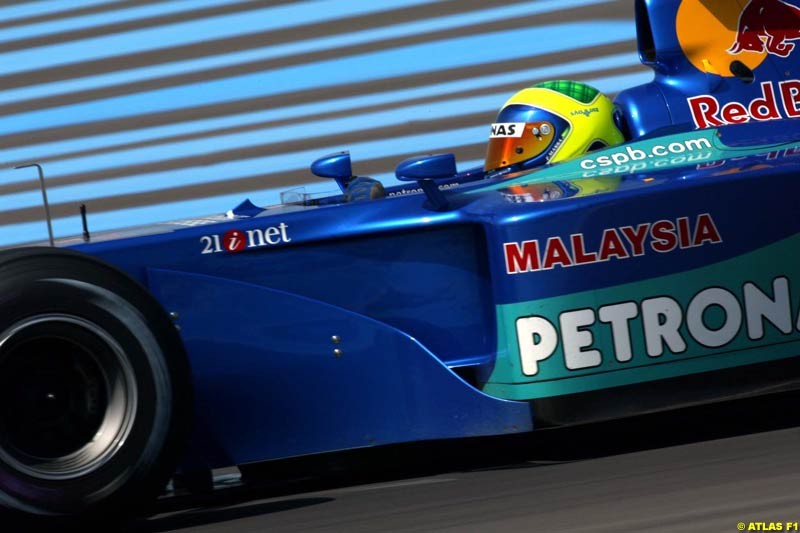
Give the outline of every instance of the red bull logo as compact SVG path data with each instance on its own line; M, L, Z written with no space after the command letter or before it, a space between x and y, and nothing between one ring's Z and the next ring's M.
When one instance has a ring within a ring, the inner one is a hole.
M800 39L800 7L783 0L691 0L682 0L676 16L676 30L681 49L689 60L698 70L725 77L733 77L730 68L732 61L739 61L754 71L770 55L781 58L787 58L795 48L795 40Z
M736 38L733 44L727 51L732 54L739 54L743 52L765 52L782 57L788 57L795 47L795 43L789 41L800 39L800 8L780 0L751 0L741 13L738 23Z
M682 0L676 16L676 31L682 50L691 63L700 71L725 77L734 77L734 70L742 71L738 61L754 72L769 55L782 59L791 55L800 36L800 8L785 0ZM773 79L777 76L788 78L792 71L791 66L774 63L778 70L763 69L757 77L760 82L760 94L753 95L753 90L741 91L749 95L736 101L720 101L719 96L733 97L738 91L716 94L703 94L687 98L693 122L698 129L760 121L800 118L800 79Z
M714 95L699 95L687 99L695 125L698 129L757 121L777 120L784 118L800 118L800 80L786 80L777 83L768 81L761 83L761 95L747 102L729 102L722 104Z

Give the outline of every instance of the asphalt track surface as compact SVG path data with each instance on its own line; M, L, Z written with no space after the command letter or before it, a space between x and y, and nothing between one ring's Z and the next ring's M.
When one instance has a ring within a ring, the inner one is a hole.
M746 530L770 530L800 521L800 414L797 409L800 394L792 394L565 429L551 430L530 436L469 441L383 450L381 454L349 460L350 469L343 469L344 459L329 459L330 474L303 478L303 464L288 465L298 475L251 488L235 485L203 497L183 497L161 500L155 514L132 525L131 532L191 531L196 532L326 531L406 531L723 532Z

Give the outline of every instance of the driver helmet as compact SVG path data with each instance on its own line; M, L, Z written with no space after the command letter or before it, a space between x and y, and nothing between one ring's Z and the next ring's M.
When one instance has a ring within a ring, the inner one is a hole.
M625 138L616 125L613 116L614 107L612 101L595 88L580 82L561 80L544 82L517 92L503 105L491 130L484 170L488 172L498 171L503 174L525 170L542 165L559 162L594 150L622 143Z

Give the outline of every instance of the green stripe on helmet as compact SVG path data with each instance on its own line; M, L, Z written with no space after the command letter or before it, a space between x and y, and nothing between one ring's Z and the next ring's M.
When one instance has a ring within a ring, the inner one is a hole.
M593 101L599 92L597 89L580 82L565 80L559 80L555 81L547 81L534 85L534 88L543 88L552 90L561 93L582 103L587 104Z

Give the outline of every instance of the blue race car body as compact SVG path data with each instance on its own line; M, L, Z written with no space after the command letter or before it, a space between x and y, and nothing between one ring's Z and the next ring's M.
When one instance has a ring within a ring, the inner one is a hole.
M538 400L572 397L594 391L788 358L797 355L799 295L793 280L800 272L793 155L800 152L800 144L769 139L769 128L763 127L759 145L734 148L737 128L698 131L643 140L520 177L461 187L448 191L449 209L432 210L421 195L405 195L372 202L322 206L278 206L251 214L161 224L161 233L100 241L73 247L119 266L148 287L168 312L174 312L191 362L196 394L197 435L215 466L386 443L532 430ZM669 154L669 169L659 170L663 157L647 158L650 168L622 171L618 166L610 176L565 178L590 172L581 168L615 154L650 153L690 146L691 154ZM653 409L763 388L762 379L695 392L677 390L664 404L644 402ZM567 420L591 419L597 413L585 409L568 415Z
M799 215L800 81L789 78L798 65L791 33L772 31L767 20L754 41L744 29L728 29L741 51L720 50L697 61L682 23L701 2L644 0L636 3L640 55L657 72L653 83L623 91L616 99L630 142L530 172L492 177L479 170L458 174L445 156L423 156L400 166L397 175L419 183L389 188L386 199L347 203L341 195L262 208L246 202L226 214L95 235L91 242L67 241L69 248L113 264L144 285L176 323L191 366L194 394L193 457L212 467L401 442L530 431L539 425L570 423L797 387L800 338L800 221ZM339 154L316 163L318 173L349 180L349 158ZM756 17L743 3L725 3L724 16Z
M755 83L697 70L682 51L675 23L681 2L638 2L640 54L657 72L653 83L626 91L617 98L633 141L531 173L479 181L473 174L436 176L448 204L443 209L412 187L390 189L384 201L346 203L336 196L314 205L241 206L225 216L201 218L117 233L73 249L107 260L146 285L167 311L175 313L194 374L197 445L210 465L217 466L395 442L529 431L537 417L555 423L637 411L630 403L648 389L621 393L636 384L787 359L800 353L800 297L795 279L800 273L795 153L800 153L797 82L773 76L798 62L769 54L755 70ZM719 384L639 401L640 411L764 390L764 380L756 378L729 386ZM557 400L575 399L616 386L627 404L564 412ZM742 102L746 115L716 110L706 103ZM786 373L776 385L790 385L796 378Z

